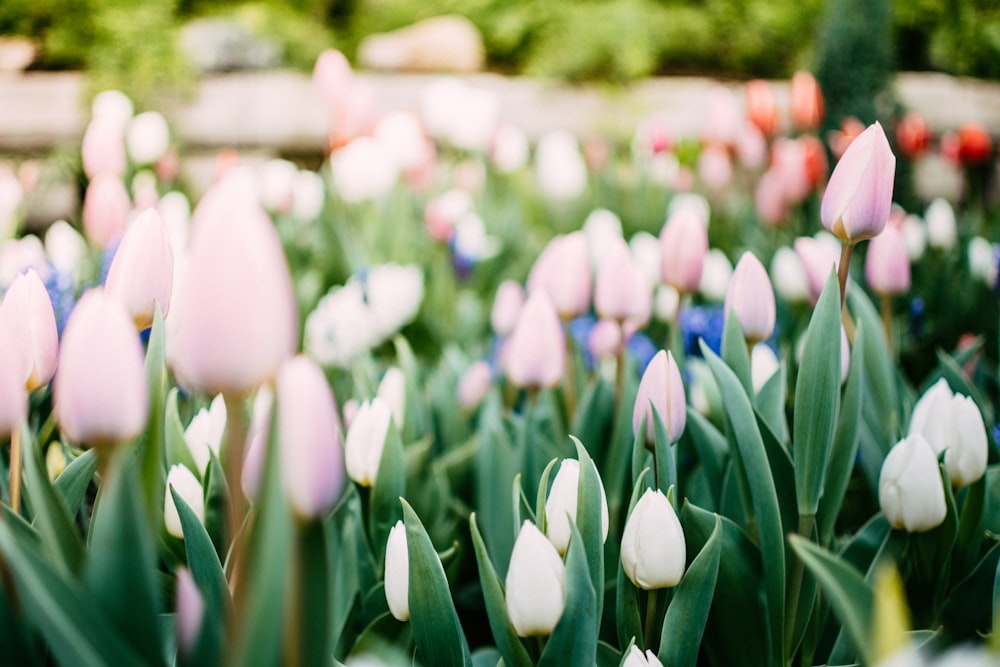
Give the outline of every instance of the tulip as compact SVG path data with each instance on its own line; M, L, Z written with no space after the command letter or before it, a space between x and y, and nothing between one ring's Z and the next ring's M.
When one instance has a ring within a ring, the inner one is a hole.
M754 205L756 214L762 223L771 226L779 226L788 220L790 211L788 202L786 198L784 174L778 170L773 168L767 170L758 181L754 196Z
M257 169L256 178L259 190L260 203L266 210L278 213L287 214L291 209L293 204L295 183L298 173L298 167L292 162L282 159L270 159Z
M150 111L139 114L131 119L127 130L126 141L128 152L134 162L140 165L150 165L161 159L168 151L170 144L170 133L165 117L156 111Z
M489 153L493 166L501 173L512 173L521 169L527 164L530 157L530 147L528 137L522 129L511 124L504 123L498 126L492 141Z
M84 232L88 239L100 248L107 248L121 237L125 230L131 206L128 192L119 177L107 172L102 172L94 177L88 186L84 198L82 215Z
M945 519L947 511L943 487L940 478L937 458L932 447L920 433L913 433L899 442L890 450L883 463L879 480L879 500L882 513L895 529L904 529L908 532L923 532L939 526Z
M377 397L363 403L352 420L347 433L344 449L347 475L361 486L371 486L375 483L392 416L390 407L382 398Z
M675 511L664 494L659 490L647 489L634 507L626 522L622 537L621 554L622 567L634 585L645 590L673 587L679 583L685 568L686 551L684 533Z
M501 362L506 375L513 384L520 387L555 387L562 378L566 363L565 339L559 319L545 291L538 290L530 294L519 316L516 324L503 349Z
M565 555L570 541L571 533L570 523L576 521L577 514L580 466L579 461L572 459L564 459L561 464L549 490L549 494L545 503L546 535L561 555ZM607 501L603 486L599 481L601 496L601 514L602 540L606 542L609 526L609 517Z
M473 86L458 78L442 78L425 87L421 99L421 115L431 136L462 150L484 152L488 149L496 129L500 108L500 101L496 92Z
M118 129L123 129L134 114L134 105L130 98L124 93L118 90L110 89L98 93L94 98L91 104L91 111L92 117L111 121Z
M655 437L655 419L662 420L670 443L678 441L686 426L686 407L685 392L679 369L671 352L660 350L653 358L644 372L639 386L633 411L633 433L637 432L644 417L646 421L646 442L652 442Z
M837 270L839 262L836 241L828 242L823 238L833 238L828 235L824 237L800 237L794 241L794 248L804 270L808 281L810 301L815 304L832 270Z
M296 515L305 520L318 519L333 506L344 486L344 456L342 450L341 430L335 397L321 369L310 358L300 355L284 363L278 375L276 391L277 397L278 438L282 477L286 493Z
M490 318L493 331L499 336L506 336L512 331L525 301L524 290L518 282L511 280L505 280L498 286Z
M180 567L176 573L176 630L178 646L185 655L191 655L194 651L204 618L205 608L204 599L188 568Z
M82 164L85 175L90 179L94 179L100 174L108 174L120 179L125 173L127 160L122 125L114 119L103 117L94 117L88 125L83 136L81 147Z
M668 285L659 284L654 291L653 306L653 311L655 318L663 322L674 322L678 316L680 305L680 295L675 288Z
M614 240L623 237L623 228L621 218L612 211L602 208L598 208L591 211L584 222L582 230L587 240L588 252L590 259L590 265L596 269L600 266L604 257Z
M55 419L65 435L74 442L94 446L108 445L133 439L144 429L148 410L148 395L142 346L129 317L118 301L97 288L88 291L80 299L69 318L63 335L53 393Z
M986 432L982 416L974 401L967 396L952 393L946 381L942 378L931 387L918 401L914 407L908 434L922 434L937 455L944 453L944 463L952 483L959 487L966 486L979 480L985 472L988 455Z
M52 304L44 284L36 271L30 268L26 273L19 275L7 290L0 305L0 319L5 319L16 341L14 347L3 347L7 356L20 360L25 388L29 392L41 387L50 381L55 372L58 353L58 336L56 320Z
M767 382L780 369L780 362L774 351L767 345L763 343L759 343L754 345L751 351L751 373L752 385L755 392L759 392Z
M821 220L824 226L838 237L842 243L849 244L875 236L881 232L888 219L892 198L895 169L895 159L881 125L877 122L863 131L849 146L834 169L824 194L821 206Z
M312 78L313 87L324 105L331 110L337 108L349 92L354 78L353 72L350 64L342 52L334 49L327 49L319 55L313 69Z
M459 406L466 410L475 409L485 397L492 383L492 370L486 361L480 360L473 363L465 372L459 382L457 393Z
M782 246L776 251L771 261L771 281L777 293L790 304L802 301L807 301L810 297L810 288L806 270L797 253L791 248Z
M928 233L924 222L918 215L907 215L903 220L901 224L901 230L909 259L913 263L919 261L925 253L928 241Z
M622 330L620 325L613 320L603 319L597 322L591 330L587 340L588 351L596 358L601 359L614 357L621 348L622 340Z
M918 157L926 152L931 144L931 134L926 120L919 114L915 112L909 112L898 122L896 129L896 138L902 152L908 157L913 158Z
M28 394L25 387L22 360L15 354L5 353L0 355L0 438L9 436L27 419L28 409ZM15 323L0 314L0 350L9 350L16 349L18 336L14 329Z
M535 161L536 175L539 189L547 199L558 202L570 201L580 196L587 187L587 168L575 137L564 131L551 131L540 138L536 147Z
M648 649L644 652L633 644L623 662L621 667L663 667L662 663L653 651Z
M735 269L727 291L724 307L726 315L734 314L737 318L744 337L751 345L769 339L774 329L776 314L774 293L766 270L757 257L750 251L745 251Z
M428 138L419 117L411 111L394 111L384 115L377 121L373 130L373 135L389 152L402 172L411 172L421 167L434 157L433 145Z
M661 281L661 267L662 263L660 242L657 237L645 231L640 231L633 235L628 243L634 261L641 271L650 285L658 285Z
M255 502L259 494L263 473L267 443L270 436L271 422L274 400L274 394L269 385L262 385L257 391L254 398L249 429L247 434L244 458L241 474L240 485L246 497Z
M292 204L292 215L299 220L308 221L315 220L322 212L326 195L326 186L322 176L313 171L305 169L297 172L293 183Z
M988 287L993 289L997 282L998 270L997 257L994 244L980 236L974 236L969 242L967 248L967 256L970 275L979 280Z
M522 525L512 550L505 582L507 612L511 623L517 635L523 637L548 635L554 630L565 608L567 587L565 566L555 547L531 521L526 520Z
M793 125L800 130L812 130L818 127L823 120L824 110L823 94L814 76L806 71L798 71L792 77L789 88L789 109Z
M883 232L871 240L867 252L865 266L866 278L871 288L879 295L888 296L903 294L909 290L911 281L909 258L901 231L895 225L887 225Z
M398 168L392 156L383 144L370 137L363 136L352 140L345 146L336 151L331 158L330 165L335 190L344 202L355 203L379 199L387 194L397 182Z
M408 547L405 524L398 520L389 533L386 546L384 587L387 604L393 617L402 622L408 621L410 617L409 602L409 570Z
M467 214L474 211L474 202L471 195L466 191L458 189L451 189L432 199L426 205L424 211L424 227L428 234L436 241L445 242L450 238L458 221Z
M295 300L290 274L276 230L257 204L247 200L241 188L228 178L207 193L194 213L190 241L171 319L178 318L173 329L174 345L168 356L178 380L186 387L203 392L246 394L275 375L281 363L293 354L298 338L298 328Z
M168 533L176 538L183 539L184 535L182 526L177 508L170 490L172 488L188 506L201 522L204 522L204 493L202 485L194 474L186 466L178 464L171 466L166 480L167 486L164 503L164 521Z
M424 296L424 280L423 271L416 265L385 264L373 267L368 271L365 284L365 297L376 333L384 339L394 334L401 328L413 320L418 314Z
M708 142L725 145L732 144L736 139L740 126L744 122L738 100L731 89L721 85L714 85L708 93L706 106L703 117L702 136Z
M640 268L635 262L624 239L616 238L611 243L599 267L595 283L594 307L600 317L627 323L627 328L634 332L648 321L652 311L652 288Z
M957 239L957 224L954 210L949 202L942 198L936 198L929 205L924 216L926 222L928 243L931 247L946 250L953 248Z
M854 116L848 116L843 119L840 130L831 133L829 140L830 147L833 153L838 159L843 156L847 149L853 142L865 129L864 124Z
M731 181L733 172L732 163L727 151L720 147L710 146L701 151L698 159L697 168L699 176L708 189L717 192L723 190Z
M586 313L590 307L591 293L591 270L587 237L583 232L575 232L568 235L554 237L539 256L532 268L527 281L528 292L532 292L538 289L545 291L561 318L568 319Z
M394 423L399 431L403 429L406 409L406 379L402 370L397 367L390 367L385 373L376 391L376 395L384 400L389 406L392 412Z
M66 221L60 220L54 223L46 230L44 243L45 251L50 261L56 270L75 279L79 273L81 265L87 254L86 242L80 233Z
M725 253L714 247L706 253L701 279L697 290L709 301L724 301L733 272L733 267Z
M129 225L111 263L105 283L106 292L120 300L132 317L137 330L142 331L152 326L157 305L165 318L169 310L173 281L173 253L163 225L156 209L149 209Z
M984 163L989 160L992 152L992 139L984 126L976 122L967 122L958 129L958 158L961 163L967 165Z
M220 393L212 401L208 409L202 409L197 412L185 430L184 435L185 441L199 471L203 477L213 454L218 457L227 422L227 413L224 398Z
M779 117L776 96L771 84L766 81L760 79L749 81L745 86L745 101L747 117L766 136L771 136L777 133Z
M683 294L693 294L698 288L702 277L704 262L708 249L708 238L706 224L691 208L681 208L668 219L660 233L662 272L663 281Z

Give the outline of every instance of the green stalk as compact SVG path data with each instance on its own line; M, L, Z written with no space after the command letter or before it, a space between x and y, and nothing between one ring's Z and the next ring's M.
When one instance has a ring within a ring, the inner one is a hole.
M790 663L793 652L793 645L797 613L804 575L805 565L801 558L795 557L793 561L790 584L787 594L786 606L785 633L786 654ZM807 540L811 540L811 535L815 520L815 515L804 515L799 518L798 534Z

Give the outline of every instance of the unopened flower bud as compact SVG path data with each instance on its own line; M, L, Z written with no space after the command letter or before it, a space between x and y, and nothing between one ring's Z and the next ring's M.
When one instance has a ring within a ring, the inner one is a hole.
M398 520L389 533L386 546L385 563L385 596L390 611L394 618L402 622L408 621L410 617L409 602L409 571L408 548L405 524Z
M171 467L166 480L167 485L164 502L164 520L168 533L177 538L182 539L184 535L182 526L177 508L170 490L171 486L188 506L200 521L204 522L204 493L202 485L191 471L186 466L178 464Z
M362 404L353 419L347 432L345 447L346 470L349 477L361 486L372 486L375 482L392 416L391 409L383 399L377 397Z
M883 514L893 527L911 532L923 532L939 526L945 519L947 510L943 488L940 477L937 458L927 440L918 433L914 433L899 442L890 450L883 463L879 480L879 502Z
M646 440L651 443L655 437L655 419L662 419L669 441L676 442L683 433L686 423L686 409L685 392L679 369L670 351L659 350L647 367L640 382L633 411L633 432L638 431L644 416L646 421Z
M570 523L576 521L578 505L578 500L580 465L579 461L574 459L564 459L561 464L549 490L549 494L545 503L546 535L560 554L565 554L568 548L571 535ZM609 526L609 518L607 501L603 486L599 481L601 496L601 514L602 540L606 542Z
M622 568L635 586L647 590L677 586L685 570L686 556L685 539L681 525L675 511L664 494L659 490L647 489L634 507L626 522L622 537L621 554Z
M555 628L565 608L567 590L565 565L553 545L531 521L525 521L520 529L512 551L505 583L507 612L515 632L521 637L550 635Z

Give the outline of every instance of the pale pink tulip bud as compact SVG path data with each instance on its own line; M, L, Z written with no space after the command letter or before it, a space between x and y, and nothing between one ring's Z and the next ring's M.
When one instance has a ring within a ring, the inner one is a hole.
M768 339L773 332L776 316L774 292L767 271L757 257L751 251L746 251L738 262L729 285L724 306L726 318L732 314L736 316L745 339L751 343L757 343Z
M75 443L104 447L136 438L145 426L148 410L148 395L142 346L130 318L118 301L97 287L85 293L74 308L64 330L53 391L54 413L62 432Z
M565 554L569 545L571 534L570 524L576 522L578 502L580 463L574 459L563 459L549 489L549 493L545 503L546 535L561 555ZM601 494L601 518L602 540L606 542L609 526L609 513L603 485L598 478L598 484Z
M707 94L707 107L705 112L702 136L706 141L723 145L732 144L736 139L741 123L741 112L738 101L732 90L721 85L717 85Z
M101 248L105 248L121 237L125 230L131 206L128 192L119 177L108 172L102 172L93 178L87 188L84 199L82 214L84 233L91 242Z
M537 289L530 294L502 353L502 366L509 380L515 385L521 387L554 387L559 383L564 373L566 362L565 339L559 318L545 292Z
M127 146L129 154L135 163L141 165L152 165L162 158L167 152L170 146L170 134L167 122L163 115L155 111L149 111L137 115L130 121L127 132Z
M645 416L646 424L645 438L649 443L655 439L655 418L663 421L669 442L676 442L681 436L686 426L686 407L685 390L679 369L671 352L660 350L652 359L644 372L638 389L633 411L633 433L637 432Z
M192 389L212 394L228 392L246 394L275 375L281 363L294 353L298 334L296 305L289 271L277 233L269 219L255 202L248 201L224 181L207 193L193 215L191 234L172 319L177 318L173 331L175 339L170 361L174 371L181 383Z
M52 304L44 285L37 272L31 269L16 278L4 295L0 310L0 318L6 321L16 340L15 347L2 347L5 355L19 360L22 365L24 388L29 392L49 383L55 371L58 353L58 334Z
M335 397L321 369L309 358L299 355L283 364L277 378L278 431L281 471L286 494L296 515L307 521L320 518L332 507L344 487L345 479L343 447Z
M18 355L6 353L0 355L0 437L7 437L27 419L28 407L28 396L23 379L23 365ZM17 348L17 337L13 329L14 322L0 315L0 350L8 351Z
M911 282L911 267L904 240L901 232L895 225L887 225L883 232L871 239L866 255L865 266L866 278L871 288L877 293L884 296L903 294L909 290Z
M737 159L740 165L749 169L759 169L764 165L767 155L767 140L756 126L748 121L738 135L735 149Z
M781 184L785 202L790 205L800 203L809 194L811 186L810 174L807 162L808 156L808 144L798 139L784 138L777 138L772 147L769 171L775 171Z
M460 380L457 392L459 405L464 409L469 410L475 409L482 401L487 393L492 383L492 370L486 361L480 360L473 363L465 372Z
M621 559L623 569L634 585L645 590L674 587L679 583L684 572L686 561L686 543L682 527L675 511L665 495L658 489L646 489L629 515L622 534Z
M733 272L733 265L723 251L717 248L712 248L705 254L701 279L699 283L698 290L705 299L709 301L720 302L724 301Z
M779 226L788 221L790 212L788 202L785 195L784 175L776 169L768 169L761 177L755 190L754 203L756 213L761 222L770 226Z
M567 319L583 314L589 309L591 297L591 269L587 237L582 231L553 238L538 257L529 275L527 283L528 291L533 292L540 289L545 291L560 317Z
M183 528L177 507L171 492L171 488L175 491L194 514L200 522L204 523L205 508L204 503L204 492L202 484L191 470L182 464L174 464L169 470L166 481L167 486L164 496L164 522L167 532L174 537L180 539L184 538Z
M105 283L106 292L120 300L133 319L137 330L142 331L152 326L157 303L164 317L168 314L173 283L173 253L165 230L156 209L149 209L129 225L111 263Z
M505 581L506 607L511 624L519 637L551 635L565 609L567 587L565 566L554 546L530 520L522 524L513 548Z
M644 325L650 318L652 307L652 287L647 280L640 267L634 260L625 239L617 238L612 241L601 263L596 277L594 303L595 309L600 317L628 323L629 328L633 331Z
M324 105L329 109L335 109L347 95L353 82L354 74L350 64L342 52L334 49L329 49L320 54L314 66L312 77L313 87Z
M524 289L514 280L505 280L498 286L491 314L491 325L494 332L500 336L505 336L512 331L525 301Z
M699 156L697 167L699 177L709 190L721 191L731 182L733 173L732 163L727 151L719 147L706 147Z
M84 135L81 148L83 169L88 179L94 179L100 174L107 174L119 179L124 175L127 163L123 127L118 121L108 117L99 116L90 121Z
M801 130L812 130L818 127L823 120L824 112L824 104L823 95L818 83L811 73L804 71L798 71L792 77L789 88L789 109L792 122L795 127Z
M792 303L810 300L810 287L806 271L801 260L795 250L786 246L781 246L774 254L771 264L771 280L777 294L787 302Z
M821 220L824 226L833 233L844 243L852 243L873 237L882 231L888 219L892 199L895 170L895 159L881 125L877 122L863 131L849 146L834 169L823 197L821 208Z
M747 118L767 137L772 136L777 132L779 120L777 101L774 90L769 82L760 79L749 81L745 87L745 101Z
M401 622L405 622L410 619L409 598L409 564L407 539L405 524L398 520L389 533L386 544L384 585L386 601L392 616Z
M176 630L178 647L185 655L189 655L194 651L201 628L205 611L204 599L189 570L181 566L176 572Z
M265 384L258 389L254 398L251 420L246 441L244 460L241 475L241 487L246 497L252 501L256 501L259 495L260 486L263 476L263 469L267 445L270 435L271 423L274 401L274 393L270 386Z
M690 210L681 208L677 210L667 221L660 234L661 247L662 275L664 282L683 294L691 294L697 291L701 278L705 256L708 250L708 238L706 226L699 217Z
M615 357L620 349L622 340L622 327L618 322L608 319L602 319L597 322L591 331L587 342L588 348L592 355L599 359Z
M794 249L800 260L805 271L808 282L811 302L815 303L818 299L821 292L831 271L836 271L839 263L839 254L836 248L826 242L814 237L800 237L795 240Z
M497 127L489 153L494 166L500 173L511 173L521 169L527 164L530 157L530 147L527 135L521 128L503 122Z

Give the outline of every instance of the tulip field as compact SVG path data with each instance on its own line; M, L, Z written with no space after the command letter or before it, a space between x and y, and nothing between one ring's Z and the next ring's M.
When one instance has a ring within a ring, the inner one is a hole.
M172 139L168 119L113 90L96 96L78 153L83 204L77 215L36 230L21 229L31 170L12 160L0 169L0 665L584 665L615 666L1000 665L1000 477L997 300L1000 207L989 190L997 139L975 124L934 132L914 113L822 130L824 99L812 75L796 73L782 107L769 81L716 89L705 101L703 131L687 137L652 115L625 141L553 131L534 138L502 120L497 96L458 78L428 82L418 109L382 113L340 52L327 51L312 72L317 104L329 114L329 135L317 170L282 159L254 163L229 150L217 156L212 186L196 197L177 172L185 148ZM955 197L928 196L913 188L912 169L933 156L965 183Z

